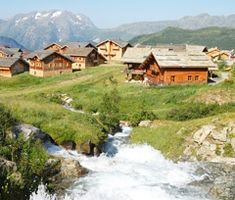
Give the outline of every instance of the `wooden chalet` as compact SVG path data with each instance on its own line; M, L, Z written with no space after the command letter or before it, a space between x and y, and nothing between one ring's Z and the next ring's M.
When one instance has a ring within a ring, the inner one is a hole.
M0 58L15 57L16 57L20 58L23 54L23 50L22 50L19 48L0 48Z
M128 69L136 68L140 66L145 60L148 57L152 50L152 48L148 47L133 47L135 48L128 47L122 58L122 62L128 66Z
M70 58L66 56L54 51L43 50L41 51L37 51L30 54L27 57L30 66L30 70L29 70L31 75L41 77L45 77L63 74L64 73L71 73L72 71L72 66L73 60Z
M207 54L213 61L224 60L226 61L229 60L231 55L230 54L228 51L223 51L217 48L212 48L208 50Z
M68 42L66 43L62 42L58 42L56 43L52 43L45 47L44 50L49 50L58 52L63 54L67 49L74 48L72 49L77 48L95 48L96 50L96 46L89 42Z
M91 67L96 66L102 64L106 62L106 58L99 54L97 50L94 48L68 48L64 53L64 55L69 56L74 62L72 66L73 70L79 70L84 69L87 67Z
M153 50L150 54L145 60L139 67L128 70L128 76L129 80L136 79L144 81L154 85L165 85L188 84L203 84L207 83L208 79L208 68L212 68L216 69L216 66L205 53L197 52L187 52L189 51L178 52L166 50L161 50Z
M26 71L29 71L29 64L27 62L20 58L12 57L8 57L6 58L0 58L0 76L9 77L11 77L17 74L22 73Z
M133 47L127 42L125 42L117 40L108 40L110 39L103 41L98 44L97 47L98 48L98 52L102 55L110 62L121 62L122 57L128 47Z

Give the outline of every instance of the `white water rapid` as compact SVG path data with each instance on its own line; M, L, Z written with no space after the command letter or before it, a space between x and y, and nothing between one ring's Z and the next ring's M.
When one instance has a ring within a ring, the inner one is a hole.
M196 165L185 163L176 164L165 159L160 152L147 145L132 145L128 144L128 138L131 132L131 128L127 127L123 127L123 131L112 136L110 134L109 139L103 148L105 154L103 154L99 157L88 157L77 153L73 151L67 151L53 145L49 145L48 148L49 153L80 160L81 165L89 169L90 173L86 176L81 178L74 183L66 192L67 193L65 197L57 197L46 194L45 187L40 186L38 192L31 195L30 200L53 200L57 199L70 200L152 200L204 200L209 199L201 190L201 189L189 184L195 181L199 180L203 177L197 177L194 173L196 169Z

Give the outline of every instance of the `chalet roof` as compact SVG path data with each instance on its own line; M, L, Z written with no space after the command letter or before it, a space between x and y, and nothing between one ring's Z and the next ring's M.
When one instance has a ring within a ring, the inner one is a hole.
M33 52L26 56L28 57L25 58L30 59L37 57L39 60L43 60L48 57L54 54L56 54L69 60L72 62L74 61L70 60L72 59L68 57L59 53L54 51L44 50L41 50Z
M9 68L13 65L18 61L22 59L14 57L13 57L9 57L5 58L1 58L0 61L0 67Z
M150 48L144 48L136 47L134 48L127 48L127 49L123 56L122 61L125 63L139 63L139 64L143 63L146 58L148 57L151 52L152 49Z
M6 55L13 57L13 56L16 57L20 57L23 52L20 48L0 48L0 51L4 52Z
M80 48L89 47L87 46L92 45L95 49L96 47L96 46L90 42L56 42L52 43L45 47L44 49L46 49L51 46L53 45L57 45L61 47L62 48L66 47L73 48L78 48L82 47Z
M66 50L65 53L66 55L71 56L76 56L85 57L89 56L90 53L96 49L93 48L70 48Z
M129 44L131 46L129 42L124 41L115 39L108 39L106 40L105 40L101 42L96 45L97 47L104 43L108 42L112 42L118 45L119 47L124 48L128 46Z
M203 52L207 52L208 50L206 46L196 45L190 45L186 44L186 50L189 51L194 51Z
M216 66L206 54L201 52L195 51L180 52L160 51L152 51L152 54L155 59L160 67L165 68L170 68L174 67L179 68L216 68Z
M184 44L157 44L159 45L154 46L154 48L172 51L186 51L186 45Z

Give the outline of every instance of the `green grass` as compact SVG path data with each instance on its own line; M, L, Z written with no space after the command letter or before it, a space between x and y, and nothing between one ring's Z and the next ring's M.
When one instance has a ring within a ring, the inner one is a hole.
M174 109L189 105L196 100L203 104L208 98L208 94L215 91L222 91L224 93L233 95L235 90L234 78L229 82L214 86L204 85L194 85L161 87L146 87L140 84L131 84L125 82L124 66L121 65L117 66L101 66L94 68L89 68L80 72L48 78L41 78L33 77L26 73L12 78L0 78L0 102L10 108L15 118L19 121L35 125L48 133L59 143L65 140L75 140L78 144L90 139L97 144L104 140L106 135L103 133L99 123L94 117L77 113L73 113L64 109L57 98L53 94L66 94L73 98L75 107L81 108L89 113L98 111L104 94L113 90L113 86L111 85L109 80L115 79L117 89L121 97L120 105L121 117L122 120L130 120L139 113L143 111L155 114L157 119L162 120L167 120L167 113ZM167 135L171 127L167 125L167 128L162 127L153 138L149 137L148 133L156 130L137 128L134 132L134 136L137 130L139 134L143 133L144 137L144 141L151 144L155 147L154 141L162 140L161 149L169 149L169 152L174 151L179 156L182 147L176 148L173 143L180 144L184 142L184 138L175 135L171 132L172 135ZM184 122L168 122L178 126L173 130L177 130L184 126ZM220 111L220 114L232 112L228 109ZM135 142L142 141L141 136L133 140ZM212 113L213 116L218 115L218 113ZM204 121L205 116L200 116ZM164 143L164 138L169 142Z
M188 139L192 137L193 133L197 130L202 126L208 124L213 124L217 126L225 126L229 120L230 121L235 118L235 113L224 113L224 114L211 117L193 120L181 122L169 121L155 121L152 128L146 128L138 127L134 128L133 133L131 137L131 143L145 144L146 143L151 145L155 148L159 150L169 159L178 160L182 154L184 150L188 144ZM229 145L228 147L225 148L225 154L230 156L234 155Z

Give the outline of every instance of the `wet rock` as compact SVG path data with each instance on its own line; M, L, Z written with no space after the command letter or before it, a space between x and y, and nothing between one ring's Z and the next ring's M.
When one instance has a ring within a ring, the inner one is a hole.
M138 126L141 127L150 127L152 122L153 121L147 120L143 120L145 121L141 121Z
M53 144L55 144L54 140L46 133L41 130L40 129L28 124L20 124L12 127L12 133L14 137L18 137L21 133L27 139L31 138L35 140L39 140L43 143L50 142Z
M79 145L77 145L77 148L76 148L78 152L86 155L93 156L94 154L94 152L95 148L98 148L97 146L90 141L88 141ZM96 149L96 150L97 152L98 150Z
M213 130L215 127L216 126L210 125L206 125L202 127L202 128L195 132L193 137L194 141L200 144L202 144L208 136Z
M67 150L75 150L76 148L76 143L74 141L70 140L66 141L63 141L61 144L61 146Z
M83 176L88 173L88 170L81 166L79 162L75 160L71 159L61 159L61 168L60 175L63 177L67 179L68 178L78 178L82 176Z

